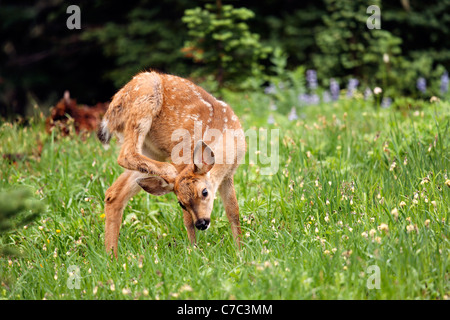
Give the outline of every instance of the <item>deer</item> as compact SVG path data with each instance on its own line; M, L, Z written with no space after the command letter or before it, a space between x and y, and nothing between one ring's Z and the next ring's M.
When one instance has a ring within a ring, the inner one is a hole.
M99 126L97 136L106 149L112 137L116 137L120 149L117 162L125 170L105 192L105 250L118 258L118 240L124 209L129 200L142 190L156 196L174 193L182 210L184 223L190 243L196 246L196 231L209 229L214 200L217 190L224 205L226 215L230 223L233 237L237 246L241 247L241 231L239 215L239 208L234 185L234 174L245 156L246 148L245 138L239 119L228 104L215 98L209 93L189 80L178 76L151 70L137 74L114 95Z

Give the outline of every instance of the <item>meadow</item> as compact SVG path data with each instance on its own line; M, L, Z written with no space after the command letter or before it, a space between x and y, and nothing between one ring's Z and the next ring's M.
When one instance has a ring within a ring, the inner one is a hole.
M118 151L115 139L106 151L92 133L80 136L73 133L63 138L56 129L49 135L44 130L44 118L38 111L28 124L2 122L0 128L0 154L20 154L25 155L13 163L4 158L1 163L0 187L4 190L22 186L32 190L34 197L44 202L47 207L36 221L0 238L0 245L11 246L21 252L19 256L0 256L0 298L5 299L405 299L450 299L449 227L450 179L450 103L438 100L432 102L416 100L384 108L358 97L299 108L297 117L287 117L286 113L270 110L269 96L262 94L228 94L224 98L234 109L245 129L254 128L279 129L279 169L274 175L262 175L258 163L241 165L235 176L242 228L242 250L236 249L220 198L215 201L210 228L205 232L197 232L197 247L190 246L182 219L182 213L173 193L158 198L142 192L131 200L125 210L119 241L119 260L113 260L104 251L104 192L122 171L116 162Z

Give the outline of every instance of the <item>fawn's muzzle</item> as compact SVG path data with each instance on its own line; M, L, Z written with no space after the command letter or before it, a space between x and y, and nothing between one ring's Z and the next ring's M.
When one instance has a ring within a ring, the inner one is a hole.
M210 223L210 219L198 219L195 223L195 227L200 230L204 230L208 229Z

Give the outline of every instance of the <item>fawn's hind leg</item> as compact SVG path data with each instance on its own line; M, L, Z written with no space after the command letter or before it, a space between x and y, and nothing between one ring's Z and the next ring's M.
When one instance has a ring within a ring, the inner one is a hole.
M108 253L113 250L115 256L117 259L118 251L118 240L121 223L122 221L123 211L129 199L138 193L141 189L136 182L136 179L143 175L138 172L127 170L119 176L119 177L106 192L105 197L105 214L106 218L105 225L105 246Z
M178 173L174 166L166 162L162 162L151 159L143 154L143 148L144 142L151 127L152 121L151 116L146 118L141 118L137 121L133 118L127 122L124 132L124 139L118 159L118 164L126 169L138 171L146 174L159 176L169 181L172 181Z

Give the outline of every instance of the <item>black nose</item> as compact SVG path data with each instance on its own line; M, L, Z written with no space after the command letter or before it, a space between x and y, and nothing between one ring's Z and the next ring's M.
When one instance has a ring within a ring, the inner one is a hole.
M210 221L210 219L200 219L196 221L195 226L197 229L201 230L205 230L209 227Z

